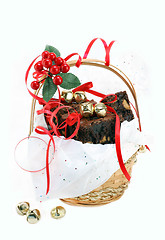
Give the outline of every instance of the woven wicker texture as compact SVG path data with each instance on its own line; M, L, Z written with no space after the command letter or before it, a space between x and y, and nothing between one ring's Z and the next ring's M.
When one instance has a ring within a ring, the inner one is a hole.
M61 199L64 202L71 205L83 205L85 206L90 205L88 206L95 205L100 205L107 204L120 198L123 194L125 190L128 186L129 182L124 175L121 170L122 169L118 169L105 183L96 189L87 194L78 197ZM131 175L132 170L133 166L136 161L136 157L139 150L137 152L130 157L127 161L125 165L128 172Z

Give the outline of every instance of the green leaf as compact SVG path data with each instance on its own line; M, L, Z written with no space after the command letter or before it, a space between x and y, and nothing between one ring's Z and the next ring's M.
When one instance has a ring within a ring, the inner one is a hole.
M59 58L60 54L59 50L52 46L48 45L46 45L45 50L46 51L52 52L56 54L57 58L58 56Z
M57 89L57 87L53 82L53 80L49 77L47 77L44 83L43 89L42 91L43 99L47 102L53 97Z
M63 79L63 81L61 85L59 86L65 89L71 89L79 86L80 84L81 86L80 79L79 81L78 77L71 73L61 73L57 75L60 75Z

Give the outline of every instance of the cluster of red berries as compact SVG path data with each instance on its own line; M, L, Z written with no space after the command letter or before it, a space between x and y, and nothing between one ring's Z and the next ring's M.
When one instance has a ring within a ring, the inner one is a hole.
M53 83L56 85L61 85L63 81L62 77L58 75L57 74L61 73L59 72L66 73L70 70L70 66L66 63L64 59L60 57L56 57L56 54L52 52L44 51L42 54L42 60L37 62L34 66L34 69L38 72L42 73L43 70L48 72L48 75L52 75L51 76L53 80ZM36 90L39 88L40 84L38 81L33 81L31 84L31 88L35 90ZM56 64L54 65L53 66L53 61Z

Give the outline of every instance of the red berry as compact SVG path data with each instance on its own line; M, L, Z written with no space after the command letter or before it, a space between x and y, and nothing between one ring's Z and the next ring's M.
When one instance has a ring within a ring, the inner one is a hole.
M64 61L61 57L57 57L55 60L55 64L59 66L63 64Z
M43 66L42 61L39 61L34 65L34 69L37 71L42 71L43 70Z
M54 77L53 81L55 85L61 85L63 81L62 77L58 75Z
M70 66L67 64L65 63L61 65L60 68L61 72L66 73L70 70Z
M52 66L52 62L51 59L45 58L47 59L43 59L42 62L43 66L46 68L50 68Z
M42 54L42 58L45 59L49 57L50 53L48 51L44 51Z
M56 65L52 65L54 66L51 66L50 71L53 75L55 75L59 73L60 71L60 67Z
M31 87L33 90L37 90L38 89L40 85L39 82L35 81L34 81L32 82L31 83Z
M56 54L52 52L50 53L48 58L52 60L53 62L55 60L56 56Z

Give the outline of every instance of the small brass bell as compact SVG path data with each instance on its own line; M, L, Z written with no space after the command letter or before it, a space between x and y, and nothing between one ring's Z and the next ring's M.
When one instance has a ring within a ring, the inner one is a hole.
M40 220L41 216L40 215L40 211L37 209L33 209L35 210L29 210L26 215L27 216L27 220L30 224L34 224L38 222Z
M74 93L74 98L77 103L80 103L85 102L86 98L85 92L81 91L78 91Z
M23 215L27 215L25 214L29 211L30 205L28 202L20 202L19 204L18 202L16 209L18 214Z
M98 117L105 117L106 116L107 108L105 104L100 102L101 103L96 104L94 108L95 112Z
M51 210L51 214L52 218L57 219L61 218L65 216L66 212L65 208L62 207L62 206L58 206L56 207Z
M67 102L67 103L71 103L73 99L73 92L70 90L63 90L61 96L61 98Z
M94 108L92 103L88 102L84 102L86 103L82 103L80 106L80 112L83 117L89 117L93 115Z

